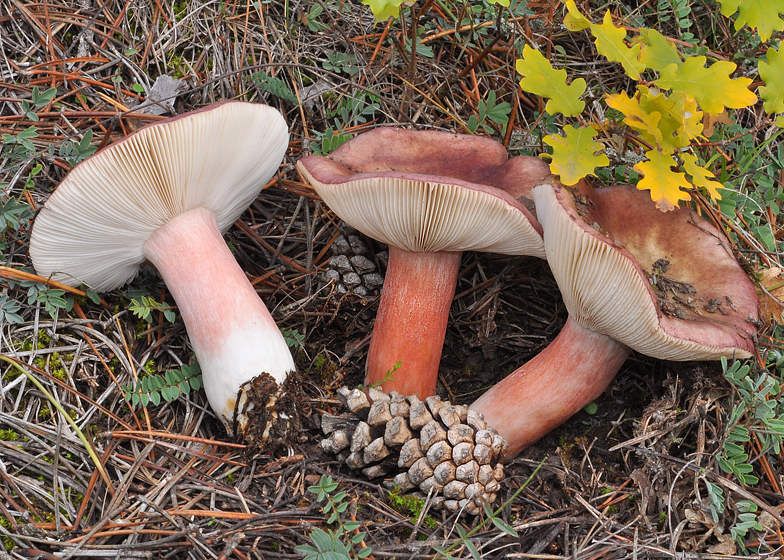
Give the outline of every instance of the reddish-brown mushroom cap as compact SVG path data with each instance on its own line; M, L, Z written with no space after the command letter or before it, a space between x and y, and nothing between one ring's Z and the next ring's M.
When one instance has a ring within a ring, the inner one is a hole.
M615 375L631 349L657 358L673 360L703 360L750 356L754 349L755 324L758 319L756 289L732 254L731 248L717 229L690 209L683 206L667 214L657 210L648 193L626 185L593 189L583 181L572 187L547 182L535 187L533 195L544 232L548 260L570 315L566 325L553 344L484 394L473 405L509 442L512 455L567 419L602 392Z
M442 132L379 128L356 137L339 148L328 157L312 156L300 159L297 166L331 209L347 223L365 234L390 245L390 261L369 352L367 383L379 382L398 360L403 366L384 387L402 394L417 394L422 398L434 393L449 308L454 294L461 252L469 249L519 255L544 256L540 226L526 204L532 186L548 174L547 165L535 158L515 158L509 161L504 147L490 139Z
M732 254L732 250L721 232L687 206L663 214L651 203L649 193L624 185L593 189L583 181L572 187L556 185L537 187L535 197L542 222L551 221L546 238L548 260L563 294L565 305L576 322L615 339L646 355L669 360L708 360L726 356L749 357L753 351L754 322L758 320L756 289Z
M379 128L359 135L336 150L329 157L309 156L299 160L298 167L326 203L347 223L370 237L399 248L415 252L461 251L474 250L544 257L541 228L534 215L517 199L526 184L529 189L547 174L547 165L535 158L520 157L508 161L503 146L486 138L435 131L415 131L387 128ZM522 168L530 173L523 177Z

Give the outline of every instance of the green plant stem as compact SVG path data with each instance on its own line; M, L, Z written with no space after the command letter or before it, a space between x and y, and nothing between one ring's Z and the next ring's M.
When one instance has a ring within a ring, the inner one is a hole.
M500 514L529 484L545 462L546 458L545 457L537 466L528 478L512 496L507 500L496 510L463 537L453 544L442 553L441 552L437 553L433 560L438 560L445 557L454 549L464 541L480 530Z
M773 134L768 138L761 143L754 151L740 170L739 170L741 175L745 173L749 168L753 162L755 162L760 153L769 145L780 135L784 133L784 129L779 129Z
M15 360L5 355L0 355L0 360L4 361L15 367L28 378L58 411L74 430L84 445L87 452L94 463L105 483L113 494L113 487L94 448L72 418L67 413L60 403L54 397L32 374Z

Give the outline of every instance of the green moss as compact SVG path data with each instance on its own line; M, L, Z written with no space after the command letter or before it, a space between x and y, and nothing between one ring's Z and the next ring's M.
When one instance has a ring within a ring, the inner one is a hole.
M0 429L0 440L5 441L15 441L19 440L19 434L13 430L9 429Z
M8 537L3 536L3 544L6 550L10 551L16 546L13 540ZM4 516L0 516L0 526L1 526L10 532L13 526L11 522Z
M183 71L184 68L188 68L184 65L183 57L172 54L169 58L168 66L172 72L173 78L183 78L185 74Z
M144 364L144 370L150 375L156 375L158 370L156 365L154 361L151 359Z
M176 21L181 21L187 14L187 2L184 0L180 0L175 2L173 8Z
M337 364L328 359L325 355L319 353L314 360L310 370L317 374L324 383L332 380L337 369Z
M39 411L38 416L41 419L45 419L51 415L51 411L47 406L43 406Z
M390 503L395 510L404 515L409 515L411 520L415 523L419 517L425 504L425 500L409 494L401 494L400 488L396 486L388 494ZM425 526L431 529L435 529L439 524L430 515L426 515L423 522Z

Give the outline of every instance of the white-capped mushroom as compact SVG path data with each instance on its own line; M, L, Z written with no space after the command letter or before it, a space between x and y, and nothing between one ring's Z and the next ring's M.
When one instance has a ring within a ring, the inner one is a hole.
M288 128L279 112L265 105L226 101L145 127L78 164L54 191L36 217L31 236L30 256L39 275L73 286L83 283L97 291L113 290L134 278L145 260L156 266L177 304L202 371L205 391L215 413L231 429L241 385L265 372L281 384L294 366L292 355L271 316L221 237L276 172L288 145Z

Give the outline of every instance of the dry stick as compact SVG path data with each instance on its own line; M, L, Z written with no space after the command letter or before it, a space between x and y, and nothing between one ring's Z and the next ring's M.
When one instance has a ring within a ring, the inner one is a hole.
M64 381L62 381L43 370L31 364L27 364L28 369L29 368L37 374L45 377L50 381L66 391L71 393L78 398L87 402L128 429L132 429L132 427L108 409L96 401L88 397L69 385ZM93 350L100 356L93 345ZM78 302L74 302L74 306L76 306Z
M519 97L518 88L514 88L513 93L513 104L512 109L509 120L506 127L506 131L504 136L503 143L504 147L508 149L509 144L511 139L511 135L514 128L516 117L517 112L519 108Z
M36 516L43 517L42 513L25 495L20 489L11 476L9 476L5 469L0 469L0 477L9 485L11 492L18 496L27 507L27 511L32 511ZM12 506L20 513L26 511L18 504L14 500L4 489L0 488L0 493L8 502Z
M140 69L141 68L145 67L147 57L152 46L154 32L158 27L159 15L162 10L159 1L155 0L156 7L154 13L153 18L154 22L152 22L149 28L148 37L139 65Z
M122 389L121 385L114 375L114 374L110 367L106 363L101 355L86 332L81 332L82 335L108 373L112 381L118 388ZM120 418L92 400L88 399L88 401L97 406L104 412L128 429L132 429L132 427ZM81 319L87 320L87 318L78 302L74 300L74 310ZM137 426L141 426L141 424L133 409L131 407L130 411L136 422ZM88 327L93 328L89 322Z
M477 56L473 57L469 65L460 72L456 77L457 80L463 79L468 73L473 71L476 66L489 54L495 44L501 39L500 32ZM499 15L501 13L499 10Z
M114 21L110 28L115 29L113 30L119 30L119 26L125 16L126 13L129 6L133 0L127 0L125 4ZM109 36L105 36L100 46L101 49L104 49L109 40ZM123 36L123 41L125 40ZM120 31L113 31L118 32Z
M81 522L96 486L99 475L97 469L92 475L89 482L75 519L73 525L73 530L77 530ZM120 442L111 442L106 448L101 459L102 464L108 461L119 443Z
M245 60L245 55L247 47L247 41L249 34L249 17L251 10L250 0L246 0L246 9L244 25L244 30L242 46L240 58L241 62Z
M4 277L10 279L29 281L37 282L51 288L60 289L79 296L86 296L86 292L66 285L56 281L34 274L18 270L4 266L0 266L0 277ZM102 303L108 308L108 304L102 301Z
M48 6L48 2L44 1L43 8L44 8L45 26L45 31L47 35L47 44L49 48L49 53L52 60L57 58L54 51L54 43L55 41L54 34L51 29ZM50 87L55 87L55 81L53 77L52 79ZM50 109L53 103L51 100L47 105L47 109Z
M758 456L761 465L770 485L777 493L781 494L781 490L766 455L763 452L763 448L758 436L755 432L751 432L753 439L753 445Z
M248 465L247 464L223 458L219 458L213 455L182 446L157 440L152 437L147 437L136 435L130 435L126 433L122 438L135 440L149 443L150 442L154 442L161 446L170 448L179 451L195 455L197 457L214 461L234 466L245 467ZM124 432L113 432L113 434L121 434ZM169 434L164 434L164 436L171 435ZM206 442L211 440L202 440ZM205 444L206 446L211 444Z
M62 406L38 380L36 377L27 371L27 364L9 356L4 355L0 355L0 360L7 362L16 368L27 377L50 402L66 420L70 425L84 445L86 450L95 464L108 488L113 492L113 487L94 448L74 421Z
M35 74L50 75L54 75L59 78L63 78L63 81L79 81L114 92L114 87L106 84L100 81L85 77L79 74L71 73L63 74L55 71L43 70ZM141 100L141 96L137 93L121 88L120 90L124 95ZM40 85L48 83L48 78L44 77L45 78L29 80L31 85ZM49 113L41 113L37 116L47 115ZM18 115L15 117L23 118L25 115ZM162 120L167 117L160 117L156 120Z
M45 50L49 38L48 31L48 27L44 26L20 0L11 0L22 15L22 16L29 24L41 43L41 45ZM52 39L53 45L56 46L61 53L64 51L63 46L56 40Z
M135 367L132 353L131 353L126 340L122 326L119 321L119 318L115 315L115 319L121 339L131 370L132 375L136 384L139 382L138 373ZM149 415L146 404L142 408L149 431L152 431L152 429Z
M237 220L234 225L271 253L275 253L275 248L273 247L254 231L249 228L242 220ZM306 268L283 255L279 255L280 260L296 270L303 273L310 274L310 273Z
M36 114L42 119L51 117L68 118L99 118L108 119L120 117L131 118L140 120L155 121L165 120L167 117L131 112L122 114L116 111L64 111L62 112L40 112ZM5 115L0 117L0 122L25 120L25 115ZM96 84L87 84L91 86ZM103 85L99 81L98 84Z
M375 60L380 50L381 46L386 38L388 34L392 23L394 18L390 18L387 23L377 43L370 59L365 69L369 69L372 64ZM363 74L360 79L359 84L361 86L363 85L365 80L366 74Z

